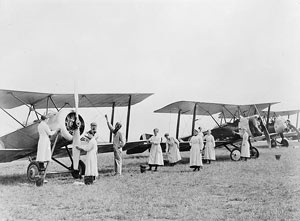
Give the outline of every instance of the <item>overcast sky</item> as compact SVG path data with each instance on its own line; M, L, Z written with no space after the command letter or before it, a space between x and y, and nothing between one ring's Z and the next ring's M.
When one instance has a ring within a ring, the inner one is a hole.
M239 104L278 101L282 103L273 107L278 110L293 109L300 109L299 85L300 87L300 1L292 0L189 0L182 1L146 0L133 1L97 0L35 0L0 0L0 88L5 89L57 93L73 93L73 78L79 81L79 93L150 92L155 94L141 103L132 107L130 139L134 140L143 132L150 132L155 127L161 128L162 134L170 129L174 136L176 116L154 114L153 111L172 102L180 100L190 100ZM103 115L110 110L96 110L88 116L88 121L95 119L100 124L104 124ZM1 132L12 127L12 123L1 123ZM118 117L126 124L126 113L121 109ZM183 127L190 127L190 123L183 120ZM6 122L7 117L1 113L1 121ZM197 124L205 124L199 120ZM201 125L209 129L209 125ZM23 113L24 119L27 113Z

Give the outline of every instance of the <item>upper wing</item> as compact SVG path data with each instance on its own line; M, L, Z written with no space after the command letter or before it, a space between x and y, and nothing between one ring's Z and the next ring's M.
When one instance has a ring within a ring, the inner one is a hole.
M75 107L74 94L60 94L44 93L30 92L7 90L0 90L0 107L7 109L14 108L25 104L34 106L36 109L55 108L55 107L60 108L67 106L68 107ZM153 94L149 93L125 93L123 94L79 94L79 107L110 107L113 105L117 107L127 106L130 99L130 104L133 105L142 101Z
M237 117L239 114L242 115L250 116L255 114L256 112L256 108L260 111L266 108L270 105L276 104L276 102L266 103L251 104L241 105L234 104L216 103L199 102L193 101L179 101L170 104L160 109L153 111L156 113L178 113L180 109L181 114L192 115L194 112L196 106L196 115L211 115L219 113L226 117L227 118Z
M300 110L288 110L286 111L270 111L270 116L275 116L273 117L280 116L288 116L292 115L297 114L300 112ZM268 111L262 111L262 113L265 117L266 115L267 117Z
M273 105L279 103L277 102L271 102L269 103L261 103L253 104L237 105L233 105L230 107L226 107L226 109L222 112L220 113L219 117L222 118L229 118L243 116L243 117L252 116L256 114L261 114L264 112L262 110L266 108L270 105ZM257 113L257 109L260 112L258 113Z
M181 110L181 114L192 115L194 112L195 105L197 107L196 110L196 114L199 115L210 115L222 112L224 106L232 107L231 106L230 104L214 103L199 102L191 101L179 101L170 104L160 109L153 111L156 113L177 113Z

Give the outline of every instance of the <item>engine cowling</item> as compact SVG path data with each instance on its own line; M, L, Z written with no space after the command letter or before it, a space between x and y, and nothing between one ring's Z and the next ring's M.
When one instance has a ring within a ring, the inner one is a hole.
M50 115L49 117L48 124L51 130L54 130L61 129L61 136L67 140L71 142L73 138L73 134L76 127L76 115L75 111L69 110L62 110L58 112ZM85 125L83 118L79 115L78 116L78 117L80 121L80 128L79 126L80 135L82 135L84 131Z

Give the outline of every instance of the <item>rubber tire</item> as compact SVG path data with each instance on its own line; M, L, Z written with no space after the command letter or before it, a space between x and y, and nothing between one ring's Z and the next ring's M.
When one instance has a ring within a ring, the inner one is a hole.
M239 161L241 157L241 153L239 148L234 148L230 153L230 157L232 161Z
M30 182L36 182L36 180L37 180L40 173L39 165L37 161L34 161L30 162L30 163L27 168L27 177Z
M257 159L259 156L259 152L257 148L253 147L251 148L250 149L250 158L253 159Z
M275 139L271 139L271 147L273 148L277 146L277 143Z
M288 147L289 145L289 143L287 139L282 139L281 144L283 145L281 146Z
M81 160L79 160L79 167L78 165L79 169L79 174L76 173L74 169L72 170L71 175L72 173L73 178L77 179L81 179L82 177L85 173L86 166L85 165L83 161ZM73 168L73 164L72 167Z

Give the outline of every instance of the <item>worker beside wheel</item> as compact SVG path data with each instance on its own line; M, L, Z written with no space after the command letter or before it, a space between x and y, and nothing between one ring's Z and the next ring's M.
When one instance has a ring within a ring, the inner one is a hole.
M51 146L50 137L56 133L60 132L60 129L59 129L55 131L51 131L48 125L47 124L48 119L45 115L41 116L41 121L39 125L38 126L39 139L37 149L37 154L36 161L39 162L39 168L43 170L44 168L44 162L48 162L51 161Z
M241 128L242 138L243 138L241 148L241 160L247 161L248 158L250 158L250 146L248 141L249 137L249 133L248 135L246 128L242 127L244 128Z

